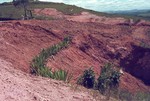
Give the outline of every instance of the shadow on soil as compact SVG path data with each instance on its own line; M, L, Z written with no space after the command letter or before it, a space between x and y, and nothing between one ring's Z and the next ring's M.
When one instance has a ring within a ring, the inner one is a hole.
M125 58L120 61L120 65L124 68L125 68L125 70L134 76L142 80L145 84L150 85L150 48L145 48L138 46L133 46L133 49L131 53Z

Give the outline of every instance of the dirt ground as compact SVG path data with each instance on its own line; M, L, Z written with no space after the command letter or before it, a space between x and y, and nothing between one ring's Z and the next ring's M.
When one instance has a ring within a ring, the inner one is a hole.
M46 8L42 9L34 9L34 13L39 16L50 16L57 19L65 19L70 21L83 22L94 22L106 24L112 24L112 25L120 23L129 23L129 21L123 18L110 18L103 16L99 16L92 14L88 12L81 12L81 14L71 15L66 15L60 12L53 8Z
M96 101L88 92L84 92L71 89L71 87L66 84L62 82L53 80L51 79L39 77L36 77L29 74L23 72L19 70L14 69L14 67L12 67L12 64L7 62L4 60L0 59L0 81L0 97L1 101Z
M141 90L148 91L150 87L144 83L145 77L149 80L150 74L149 56L150 52L149 49L142 48L142 55L140 54L138 56L137 64L131 65L133 63L130 57L132 52L141 53L135 49L134 46L140 47L140 43L144 42L149 45L150 39L149 34L150 30L150 26L149 22L143 21L136 24L132 24L131 22L126 23L125 19L121 18L113 19L108 18L101 20L95 15L91 15L89 13L84 12L80 15L71 16L65 15L61 15L61 13L53 10L54 13L50 14L49 11L51 9L47 9L46 15L54 16L58 15L65 18L64 19L60 19L48 21L38 20L16 21L12 21L0 22L0 66L2 69L0 70L1 74L0 89L4 92L0 92L1 98L4 101L22 101L21 98L28 96L24 101L31 101L32 99L36 101L56 101L55 99L59 99L57 101L71 100L74 101L78 100L79 101L93 101L92 97L85 93L77 92L73 92L63 83L39 77L35 77L30 75L30 64L33 58L43 49L51 46L61 41L66 36L72 36L72 41L68 48L61 51L52 58L48 59L47 65L53 69L57 69L61 68L67 70L74 75L74 82L84 70L92 66L98 76L102 67L106 62L111 62L119 66L123 66L125 69L125 73L121 78L121 87L133 92ZM46 14L39 10L37 14ZM90 20L92 16L94 18L99 20ZM126 65L127 60L130 64ZM89 15L91 16L87 17L88 13ZM146 65L143 67L141 66Z

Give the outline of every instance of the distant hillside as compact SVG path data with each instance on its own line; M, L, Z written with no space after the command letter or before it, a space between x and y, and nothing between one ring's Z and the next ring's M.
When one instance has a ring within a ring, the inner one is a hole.
M109 12L112 14L124 15L129 16L134 16L145 19L150 20L150 9L146 9L148 10L133 10L121 11Z
M81 13L82 11L86 11L99 16L115 17L123 17L129 19L129 18L136 19L143 19L150 20L150 18L147 18L146 14L141 15L143 16L130 15L126 15L121 13L117 14L110 14L106 13L98 12L92 10L84 9L85 8L78 7L74 5L67 5L63 3L59 3L43 2L30 2L29 7L29 9L34 10L32 9L39 8L54 8L63 13L68 15L72 15ZM19 9L14 7L12 4L13 3L3 3L1 4L0 5L0 20L19 19L21 18L21 15L23 15L23 9L19 8ZM73 12L72 10L73 8Z

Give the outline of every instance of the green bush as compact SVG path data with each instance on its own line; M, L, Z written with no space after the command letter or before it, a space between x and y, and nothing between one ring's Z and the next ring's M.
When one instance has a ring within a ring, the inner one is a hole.
M94 72L91 68L86 70L83 72L83 76L82 74L81 77L78 79L77 84L81 85L87 88L93 88L95 83L95 73Z
M106 92L106 91L110 92L110 90L115 89L117 89L119 86L119 79L121 75L119 71L117 71L114 69L112 64L109 63L105 65L102 69L99 77L97 81L98 81L97 87L99 91L103 94L107 93Z
M120 79L121 73L117 70L116 70L112 64L108 63L109 64L104 65L102 69L101 68L101 72L97 80L95 78L95 74L92 68L90 68L84 71L83 73L84 74L80 76L77 82L77 84L81 85L87 88L92 88L100 91L100 93L104 94L106 97L108 101L110 97L110 96L114 98L116 98L120 101L120 100L123 101L150 101L150 92L142 92L132 93L127 90L119 89L118 90L119 86Z
M69 82L72 77L73 76L69 74L68 71L62 70L60 70L52 72L50 68L46 67L45 63L46 65L47 60L50 56L55 55L61 50L62 50L62 49L67 47L71 41L71 38L69 37L65 37L63 41L57 44L52 46L52 47L45 49L42 50L39 55L34 58L31 63L31 73L36 75L40 75L44 77L49 77L53 79L61 80Z

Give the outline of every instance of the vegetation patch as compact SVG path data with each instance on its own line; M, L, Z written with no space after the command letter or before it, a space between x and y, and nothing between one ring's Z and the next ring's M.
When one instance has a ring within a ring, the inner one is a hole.
M127 90L125 90L121 89L119 93L119 99L122 101L150 101L150 92L145 92L141 91L136 93L132 93Z
M48 16L41 16L43 15L37 16L38 15L34 16L34 19L41 20L55 20L56 18Z
M77 84L81 85L87 88L91 88L92 89L97 90L102 94L106 96L106 100L109 100L111 96L112 97L119 100L124 101L150 101L150 92L141 92L141 91L136 93L132 93L127 90L121 89L119 88L119 84L120 80L121 72L115 68L114 69L114 65L110 63L106 64L102 67L100 75L99 75L98 79L96 79L95 74L92 68L86 69L83 73L79 78L77 82Z
M84 71L82 77L81 75L77 82L77 84L81 85L87 88L93 88L95 84L95 74L93 70L92 69L93 68L88 69Z
M47 67L46 66L47 59L51 56L55 55L61 50L67 47L71 41L71 38L69 37L65 37L63 41L46 49L43 49L38 56L37 56L32 60L31 65L31 73L36 75L40 75L44 77L49 77L53 79L62 80L68 82L69 82L72 77L72 75L67 72L69 71L63 70L61 69L57 71L53 71Z
M95 74L93 70L91 68L84 71L83 73L84 74L79 77L81 78L79 78L77 83L87 88L92 88L97 90L101 93L105 95L109 98L110 96L111 91L115 90L113 89L118 89L119 85L120 78L121 74L119 71L114 69L112 64L109 63L103 66L100 74L97 80L95 78Z
M105 94L107 90L109 92L111 91L109 90L117 89L119 87L119 83L121 74L120 72L114 69L112 64L109 63L105 65L104 66L101 71L100 76L98 78L97 83L98 81L97 87L99 91L103 94Z
M86 12L90 12L91 13L99 16L114 17L122 17L128 19L142 19L149 20L149 17L143 17L145 16L140 17L140 16L129 15L115 14L111 14L100 12L95 11L86 9L79 7L78 7L74 5L67 5L63 3L52 3L48 2L34 1L31 0L29 3L28 8L28 10L33 11L33 9L40 8L40 9L45 8L54 8L59 11L63 13L63 14L72 15L79 14L84 11ZM0 18L7 18L16 19L20 19L22 18L22 14L24 14L24 10L23 8L19 8L19 9L14 7L12 3L13 2L8 2L10 3L4 3L0 4ZM35 16L37 15L33 15L33 17Z

